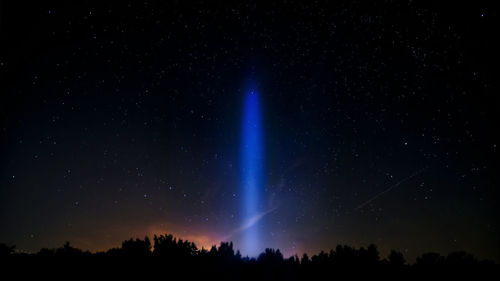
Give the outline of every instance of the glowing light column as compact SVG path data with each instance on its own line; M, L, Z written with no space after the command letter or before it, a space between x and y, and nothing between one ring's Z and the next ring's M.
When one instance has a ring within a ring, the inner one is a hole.
M243 200L243 220L247 222L251 221L259 212L261 182L262 172L262 142L261 125L260 106L258 92L251 91L246 94L243 115L241 153ZM242 252L244 255L255 256L260 252L258 222L243 230L243 239Z

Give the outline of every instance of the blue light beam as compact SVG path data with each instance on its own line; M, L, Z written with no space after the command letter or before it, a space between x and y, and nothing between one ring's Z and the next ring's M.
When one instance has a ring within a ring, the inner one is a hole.
M263 163L261 121L261 117L259 97L257 91L249 91L246 95L245 99L243 115L241 151L242 170L243 206L242 214L245 223L256 217L259 213L260 193L262 182ZM243 234L242 253L251 256L255 256L260 252L259 233L259 223L254 223L249 227L243 230Z

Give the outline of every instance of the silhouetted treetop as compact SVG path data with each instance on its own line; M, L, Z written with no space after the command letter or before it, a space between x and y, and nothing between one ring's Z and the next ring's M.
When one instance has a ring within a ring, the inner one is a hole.
M346 245L339 245L327 252L323 251L310 257L305 252L300 259L297 255L285 258L279 249L267 248L256 258L243 257L239 251L235 250L232 242L221 242L218 246L214 245L209 249L198 249L193 242L177 238L170 234L153 235L153 244L147 235L144 239L131 238L122 242L120 247L110 249L105 252L91 253L74 247L67 241L62 247L54 249L42 248L37 254L23 254L15 252L15 246L0 244L0 256L24 259L30 257L41 259L39 261L61 258L66 262L77 264L99 261L95 264L115 264L119 267L126 265L131 268L145 268L150 264L159 268L168 268L172 270L183 270L183 274L190 276L198 272L210 272L230 279L235 276L241 276L247 279L301 279L306 280L313 276L329 276L333 274L346 273L352 274L366 272L396 272L410 274L443 268L456 268L462 270L466 268L480 268L485 269L496 268L494 263L490 261L484 261L478 262L472 255L465 252L454 252L444 256L434 252L425 253L418 257L414 264L408 264L402 253L394 250L390 252L386 259L382 259L376 246L372 244L367 247L354 248ZM371 270L361 270L367 268Z

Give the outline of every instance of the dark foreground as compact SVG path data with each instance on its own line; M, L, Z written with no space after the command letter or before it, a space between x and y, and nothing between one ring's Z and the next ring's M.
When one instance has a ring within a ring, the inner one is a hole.
M81 278L137 278L141 280L152 278L167 280L279 280L331 280L369 278L408 280L464 278L475 280L496 280L499 276L499 265L491 261L478 261L470 254L463 252L455 252L445 256L435 253L426 253L417 258L416 263L408 264L401 253L392 251L388 257L381 258L375 245L357 249L340 245L328 252L322 252L309 258L308 256L284 258L279 250L267 249L256 258L242 257L238 251L234 251L232 243L221 243L219 247L214 246L209 250L199 249L191 242L176 239L169 235L155 236L153 246L148 238L124 241L121 248L111 249L105 252L89 253L73 247L68 243L58 249L42 249L37 253L30 254L14 252L16 248L1 244L3 275L21 277L45 277L70 279Z

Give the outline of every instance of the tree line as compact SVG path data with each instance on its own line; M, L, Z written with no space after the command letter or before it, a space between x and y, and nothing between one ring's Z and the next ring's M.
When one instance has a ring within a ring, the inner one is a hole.
M401 252L392 250L387 257L382 258L376 246L372 244L367 247L356 248L345 245L339 245L328 252L323 251L310 257L305 253L300 257L296 255L285 258L279 249L266 248L261 254L254 258L242 256L239 250L235 250L232 242L221 242L218 247L214 245L209 249L199 248L192 242L186 240L178 239L171 234L154 236L152 240L147 236L143 239L131 239L123 241L120 247L93 253L76 248L67 242L61 247L53 249L43 248L36 253L22 253L15 250L15 246L0 244L0 257L19 263L24 262L49 265L48 261L58 261L67 266L83 265L98 266L109 265L109 268L126 265L137 269L153 266L197 274L201 272L213 272L225 277L236 276L252 279L265 276L269 279L306 279L312 276L327 276L331 273L357 275L371 272L371 274L384 273L413 275L417 273L440 270L461 270L468 269L473 270L498 269L498 265L489 260L478 260L472 255L463 251L453 252L444 256L438 253L431 252L420 255L414 263L409 263Z

